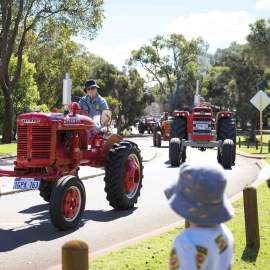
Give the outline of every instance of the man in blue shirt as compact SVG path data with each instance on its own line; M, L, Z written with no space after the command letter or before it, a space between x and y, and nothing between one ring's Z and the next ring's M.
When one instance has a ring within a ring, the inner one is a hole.
M98 94L98 89L100 89L100 87L96 84L95 80L88 80L85 82L85 86L84 91L86 94L79 102L81 109L82 110L88 113L91 118L93 118L98 115L101 115L103 110L109 109L108 105L105 99Z

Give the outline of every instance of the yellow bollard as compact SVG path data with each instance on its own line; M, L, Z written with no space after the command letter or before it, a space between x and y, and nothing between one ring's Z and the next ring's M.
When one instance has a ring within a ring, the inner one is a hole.
M71 240L63 245L62 250L62 270L88 270L89 268L88 255L88 246L85 242L78 240Z

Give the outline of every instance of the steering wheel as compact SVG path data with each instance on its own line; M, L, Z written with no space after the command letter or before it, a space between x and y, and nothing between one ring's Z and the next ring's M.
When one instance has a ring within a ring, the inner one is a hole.
M72 98L74 98L79 101L81 100L82 101L87 105L88 111L88 117L90 114L90 109L89 105L82 97L78 96L72 96ZM82 109L81 111L83 111Z

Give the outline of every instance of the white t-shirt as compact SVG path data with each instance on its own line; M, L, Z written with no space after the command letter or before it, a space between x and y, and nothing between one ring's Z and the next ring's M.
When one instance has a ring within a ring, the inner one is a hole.
M169 270L195 270L199 269L204 270L228 270L231 268L234 246L234 240L231 232L225 224L221 224L214 227L208 227L190 228L186 229L180 234L176 238L173 244L170 256L169 265Z

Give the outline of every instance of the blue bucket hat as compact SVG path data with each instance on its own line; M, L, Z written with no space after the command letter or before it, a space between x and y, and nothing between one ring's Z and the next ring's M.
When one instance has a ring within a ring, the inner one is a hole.
M85 92L86 93L87 88L92 87L97 87L95 88L100 89L100 87L96 84L95 80L91 79L89 81L88 79L85 83L84 93Z
M169 202L171 207L177 214L194 223L202 225L212 225L224 222L232 218L234 211L232 206L226 197L224 193L227 181L220 165L211 166L207 165L193 165L183 164L180 168L180 173L178 181L169 188L165 190L165 194Z

